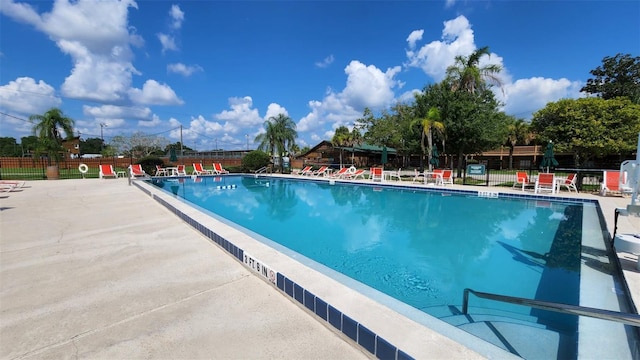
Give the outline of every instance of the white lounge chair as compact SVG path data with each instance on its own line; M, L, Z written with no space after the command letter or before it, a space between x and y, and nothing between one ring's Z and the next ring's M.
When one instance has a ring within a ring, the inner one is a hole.
M112 177L113 178L117 178L117 174L113 169L112 165L100 164L99 167L99 177L100 179Z
M193 169L194 167L193 174L194 175L210 175L214 174L214 171L213 170L205 169L202 163L193 163Z
M139 164L133 164L129 166L129 169L131 178L144 177L148 176L147 175L145 171L143 170L141 165Z
M576 173L572 173L568 175L568 176L563 182L559 182L558 185L558 189L559 191L562 187L566 187L569 192L573 191L578 192L576 185L577 174Z
M214 168L213 173L216 174L230 174L228 173L230 172L223 168L221 163L214 163Z
M307 166L300 170L294 171L294 175L308 175L306 174L312 171L312 166Z

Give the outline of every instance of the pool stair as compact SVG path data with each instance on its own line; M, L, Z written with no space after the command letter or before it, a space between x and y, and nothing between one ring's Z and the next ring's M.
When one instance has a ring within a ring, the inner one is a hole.
M576 351L576 334L559 331L538 323L537 317L518 314L517 318L503 315L486 314L487 308L477 309L478 314L474 308L468 315L457 314L446 317L440 317L440 319L488 342L525 359L555 359L574 358Z

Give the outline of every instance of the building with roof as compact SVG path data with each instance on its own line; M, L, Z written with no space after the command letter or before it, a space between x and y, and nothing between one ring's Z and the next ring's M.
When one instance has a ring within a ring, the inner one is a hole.
M302 165L311 165L318 166L327 165L336 168L353 165L360 168L381 165L382 156L384 149L383 147L369 144L358 144L351 147L345 147L335 146L329 141L324 140L319 143L306 152L296 156L296 160L302 160ZM388 163L395 163L397 159L397 149L386 147Z

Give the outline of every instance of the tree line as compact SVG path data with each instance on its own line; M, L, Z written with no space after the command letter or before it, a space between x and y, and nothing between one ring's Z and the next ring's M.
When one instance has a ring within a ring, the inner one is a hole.
M480 66L480 59L490 54L488 47L483 47L466 56L457 56L453 65L447 68L445 79L438 83L429 84L408 103L398 103L377 116L367 107L349 130L346 126L338 127L331 141L337 147L349 147L364 143L395 148L398 155L422 154L424 164L431 166L434 152L457 158L459 172L466 156L477 154L505 145L510 148L510 168L513 149L516 145L541 144L552 141L557 151L573 153L578 166L592 158L615 154L625 156L635 151L640 130L640 58L625 54L604 57L600 66L590 72L592 76L581 90L586 97L551 102L533 114L531 122L507 114L500 110L502 104L495 97L493 89L502 85L498 76L502 68L494 64ZM46 155L51 159L57 159L61 153L62 131L68 139L73 136L73 120L65 116L60 109L53 108L41 115L33 115L28 119L34 123L32 136L23 137L19 145L14 138L0 137L0 156ZM96 137L80 141L81 154L95 153L130 156L165 155L172 149L192 150L178 143L171 144L162 137L136 133L130 136L115 136L108 145ZM287 153L295 155L305 151L296 144L297 133L295 122L283 113L264 121L264 131L255 138L258 148L276 156L282 156Z

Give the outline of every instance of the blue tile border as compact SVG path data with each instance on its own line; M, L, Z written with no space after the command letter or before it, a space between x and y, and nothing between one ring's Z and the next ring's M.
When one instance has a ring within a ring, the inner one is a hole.
M327 322L337 330L344 334L365 350L380 359L389 359L396 360L413 358L347 315L285 276L281 273L276 271L275 281L273 281L274 287L294 300L313 314L320 320ZM244 249L238 247L212 230L181 211L167 201L156 195L134 182L133 184L202 234L211 241L227 251L231 255L246 266L244 262Z

